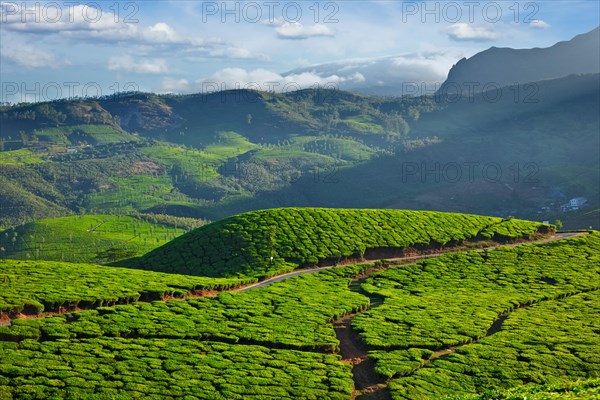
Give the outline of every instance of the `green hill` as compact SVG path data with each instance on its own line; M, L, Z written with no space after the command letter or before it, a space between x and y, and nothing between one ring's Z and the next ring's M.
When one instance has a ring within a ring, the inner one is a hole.
M332 262L338 260L365 256L368 250L388 256L393 251L411 248L437 248L471 239L480 239L506 241L530 236L542 229L542 224L519 220L436 212L391 210L357 209L286 208L250 212L227 218L192 231L137 259L124 260L116 265L166 272L218 277L223 276L241 276L264 277L290 271L299 267L314 265L324 261Z
M331 90L305 90L285 94L239 91L181 96L132 93L119 96L0 107L0 205L0 227L10 227L36 219L85 213L96 214L137 211L216 220L245 211L277 207L318 206L330 207L426 209L566 222L565 226L584 228L600 225L597 216L578 218L560 207L574 197L587 197L588 203L582 211L598 208L599 133L599 74L587 74L524 84L452 99L436 95L413 98L384 98Z
M375 265L349 265L295 277L262 288L241 292L230 292L211 297L121 305L33 319L19 318L0 328L0 398L16 399L43 398L179 398L187 397L240 399L274 397L278 399L348 399L364 397L363 376L387 369L390 373L380 377L381 397L394 399L447 398L509 399L540 398L596 398L598 370L597 357L599 296L596 283L600 235L595 232L549 243L508 247L490 251L449 254L410 265L390 265L379 273L368 269ZM379 351L368 348L367 361L357 368L343 349L348 339L337 334L348 317L352 328L362 315L372 320L362 326L385 341L400 340L406 344ZM8 274L25 266L38 267L35 262L7 265ZM460 336L464 345L452 351L442 343L454 342ZM184 286L194 279L210 279L170 275ZM132 271L132 281L145 275L148 271ZM591 382L563 383L592 378ZM529 383L538 385L510 390ZM121 269L125 282L128 270ZM37 295L29 290L24 297ZM90 287L81 291L88 295Z
M36 260L48 260L91 263L111 261L143 254L185 233L189 229L184 229L185 222L181 222L180 227L173 226L177 219L169 225L163 223L149 221L153 217L137 218L132 216L114 215L83 215L42 220L0 231L0 258L5 259Z
M48 261L33 261L1 260L0 268L0 320L4 316L15 318L20 313L35 315L44 312L53 312L100 307L161 299L168 297L182 297L186 295L197 295L209 290L224 290L245 283L251 283L253 279L225 279L187 276L146 271L141 271L89 264Z

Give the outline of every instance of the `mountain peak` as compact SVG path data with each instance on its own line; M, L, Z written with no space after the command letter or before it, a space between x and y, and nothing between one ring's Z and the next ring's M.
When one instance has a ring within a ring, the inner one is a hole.
M440 94L455 90L460 87L467 89L473 87L472 82L479 82L479 90L489 85L499 87L564 77L573 74L600 73L600 26L591 31L575 36L572 40L559 42L548 48L519 49L492 47L467 59L463 58L455 65L451 69L446 80L440 89Z

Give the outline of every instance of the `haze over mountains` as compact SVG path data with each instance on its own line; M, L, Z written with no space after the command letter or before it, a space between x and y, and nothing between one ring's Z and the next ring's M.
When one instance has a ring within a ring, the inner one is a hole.
M297 75L305 73L310 73L320 77L328 77L337 76L345 79L337 83L340 89L374 95L385 96L418 95L434 93L447 76L447 69L454 59L451 55L444 52L425 52L370 59L347 60L299 68L286 72L283 76Z
M456 62L452 55L442 51L418 53L370 59L348 60L297 68L281 75L286 76L311 73L323 78L335 76L344 78L337 83L340 89L381 96L421 95L434 93L439 89L443 91L455 91L454 85L466 91L470 89L480 93L488 83L492 88L563 77L571 74L600 73L600 27L593 30L547 48L519 49L493 47L477 54L470 58L464 58ZM445 67L454 64L448 73Z
M537 75L542 81L503 88L501 92L462 96L458 100L435 96L384 98L336 90L303 90L284 94L244 91L181 96L132 93L93 99L75 99L0 108L0 185L0 225L15 225L36 218L56 217L74 213L147 212L215 220L241 211L284 206L379 207L457 211L545 220L558 218L578 224L598 226L598 209L600 98L599 76L590 43L597 41L598 29L546 50L588 61L549 66ZM561 207L572 198L585 197L588 205L578 212L565 212ZM517 55L539 52L534 49L515 51ZM486 79L480 68L474 79ZM382 60L379 65L394 63L391 58ZM502 75L496 81L518 79ZM533 60L530 69L542 68Z

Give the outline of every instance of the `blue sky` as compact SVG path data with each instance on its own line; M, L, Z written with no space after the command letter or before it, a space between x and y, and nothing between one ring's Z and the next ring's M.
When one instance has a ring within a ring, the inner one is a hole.
M317 1L145 1L112 1L91 2L2 2L0 21L0 67L2 86L1 101L49 100L58 97L104 94L133 89L145 91L188 93L206 89L244 87L279 90L284 87L305 87L330 83L343 86L352 82L375 86L373 73L367 76L360 71L368 65L377 65L387 73L396 68L398 78L427 82L443 81L448 70L455 62L492 46L521 48L546 47L597 27L600 23L600 2L584 0L516 1L377 1L373 0Z

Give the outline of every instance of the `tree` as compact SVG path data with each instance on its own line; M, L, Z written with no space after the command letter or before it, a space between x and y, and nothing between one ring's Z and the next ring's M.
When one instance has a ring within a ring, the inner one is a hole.
M561 229L563 226L563 224L561 220L558 219L554 221L554 225L555 225L557 229Z
M130 258L136 255L136 251L123 248L118 248L114 247L103 251L98 252L95 259L110 262L112 262L123 259Z
M27 146L28 144L28 137L26 132L21 130L19 133L22 143L23 146Z

